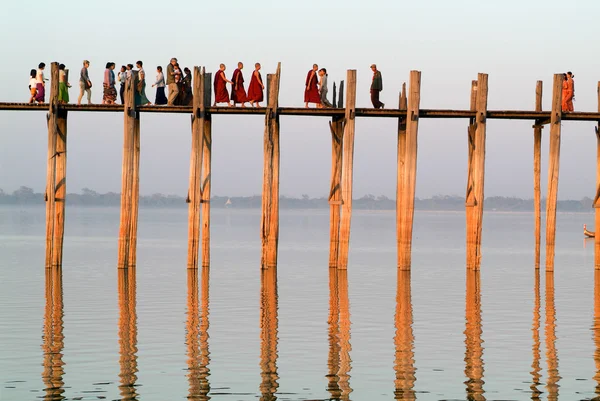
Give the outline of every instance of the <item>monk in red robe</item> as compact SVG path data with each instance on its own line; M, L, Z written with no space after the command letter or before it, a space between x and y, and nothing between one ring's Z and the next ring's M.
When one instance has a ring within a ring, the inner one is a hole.
M317 73L318 69L318 65L314 64L312 69L308 72L305 85L304 99L305 103L305 107L308 108L309 103L321 104L320 97L317 84L318 82L318 78Z
M573 112L574 110L573 102L574 96L574 76L571 71L567 72L567 81L566 79L567 84L566 103L568 113L569 112Z
M232 97L231 95L232 105L234 106L239 103L241 103L243 108L248 100L244 86L244 80L242 72L243 66L243 62L238 62L238 68L234 72L232 78Z
M567 98L568 97L567 93L568 91L567 74L563 74L563 78L561 98L561 106L562 112L566 112L568 111Z
M233 84L233 82L227 79L225 73L226 67L224 64L220 64L220 68L215 76L214 83L215 101L213 106L217 106L217 103L226 103L230 106L229 94L227 90L226 84L228 83Z
M255 63L255 69L252 74L252 76L248 90L248 99L250 103L254 108L255 105L260 108L260 102L263 101L263 94L264 86L260 72L261 67L260 63Z

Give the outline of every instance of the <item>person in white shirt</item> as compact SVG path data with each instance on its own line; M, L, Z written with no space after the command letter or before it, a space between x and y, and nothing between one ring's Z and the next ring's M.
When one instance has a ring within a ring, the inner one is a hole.
M37 78L36 80L37 71L33 68L30 72L30 78L29 82L30 96L29 102L30 104L34 103L37 93Z
M157 66L157 74L155 83L151 86L157 88L156 90L155 105L165 105L169 102L165 94L165 82L164 75L162 70L162 66Z
M119 73L117 79L120 83L120 88L119 93L122 105L123 103L124 105L124 96L125 86L127 75L127 67L123 65L121 68Z

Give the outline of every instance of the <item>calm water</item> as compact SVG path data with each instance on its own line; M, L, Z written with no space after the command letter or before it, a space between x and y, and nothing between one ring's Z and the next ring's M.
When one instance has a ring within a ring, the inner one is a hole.
M115 208L68 208L63 270L44 272L44 207L0 207L0 400L68 399L213 400L263 400L524 399L592 399L600 389L600 310L599 275L594 276L593 243L582 240L582 223L593 223L593 214L559 214L555 276L536 275L533 265L533 215L527 214L487 213L484 219L482 274L465 273L464 213L416 213L412 276L397 273L394 212L354 212L348 273L328 269L328 211L281 211L279 269L260 272L259 211L213 210L211 269L194 273L186 270L187 240L187 210L140 209L138 268L119 272L116 267L119 210Z

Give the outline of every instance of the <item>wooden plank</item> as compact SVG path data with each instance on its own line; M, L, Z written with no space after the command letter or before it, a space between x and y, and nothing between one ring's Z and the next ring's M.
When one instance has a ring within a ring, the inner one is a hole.
M346 101L345 114L345 121L343 139L342 170L341 189L342 200L340 234L340 243L338 253L338 269L347 270L352 206L353 162L354 153L355 121L356 85L356 70L347 70L347 88L348 92Z
M600 121L599 121L595 131L596 132L597 146L597 155L596 188L596 193L593 205L595 214L595 230L599 234L595 236L594 243L595 243L594 250L594 259L595 269L600 269L600 201L599 203L600 195ZM598 82L597 90L598 104L598 110L600 113L600 82Z
M404 209L403 204L404 185L405 177L406 137L407 122L405 117L400 117L398 120L397 156L397 180L396 203L396 219L397 261L397 266L400 267L405 259L404 250L402 244L402 214ZM399 108L406 110L408 106L406 90L406 83L403 83L401 92L399 98Z
M202 174L203 152L203 131L205 126L206 112L205 93L207 88L205 86L205 68L194 67L193 88L193 101L192 132L189 185L187 200L188 204L188 250L187 267L190 269L198 269L198 264L200 237L200 228L202 193L202 184L201 180Z
M50 91L47 120L48 126L47 172L45 197L46 203L46 245L45 264L46 268L50 268L53 262L54 238L55 214L55 210L56 188L55 184L56 180L56 155L58 132L58 104L59 80L58 63L54 62L51 65Z
M53 239L53 245L52 266L62 266L65 216L66 187L67 147L67 123L68 111L63 109L59 108L57 114L57 126L56 149L55 163L56 167L55 182L55 209ZM68 82L69 71L65 69L66 82Z
M563 74L554 74L552 102L552 106L548 169L548 192L546 206L546 271L554 271L555 242L556 226L556 214L559 172L560 146L561 138L561 124L562 118L561 103Z
M479 270L481 262L481 241L484 203L485 148L486 140L486 118L488 87L488 74L478 73L477 88L476 115L474 136L472 142L472 156L469 169L472 175L472 205L470 202L466 207L466 251L467 269Z
M334 117L330 123L330 127L332 139L332 160L330 186L329 200L330 208L330 241L329 264L330 268L338 266L339 238L340 234L341 198L342 160L343 132L344 126L343 118Z
M211 170L212 129L211 123L212 123L210 114L205 114L202 132L202 176L201 180L202 186L201 192L202 196L202 211L201 215L202 219L202 267L210 267L210 213L211 181L212 177ZM212 74L204 74L203 78L205 81L204 85L205 91L205 95L212 92L211 86Z
M534 164L533 168L534 172L534 213L535 229L534 233L535 241L535 268L539 270L540 264L541 242L541 180L540 176L541 170L541 149L542 131L543 127L536 119L536 124L533 126L534 130L534 158L533 156ZM536 111L541 111L542 107L543 81L537 81L536 88Z
M136 184L134 180L135 173L136 135L138 140L138 150L139 148L139 117L135 110L134 95L135 91L134 78L127 79L124 97L125 102L124 113L124 134L123 157L122 176L121 207L119 237L118 268L127 268L135 257L130 255L132 249L132 231L134 228L132 225L132 217L136 212L133 208L134 193L136 190ZM135 242L133 248L135 251Z
M410 75L409 92L407 110L407 115L406 138L404 148L404 173L401 196L402 201L398 225L398 229L400 233L398 248L398 268L402 270L409 270L411 265L412 234L413 228L414 206L414 200L416 185L417 161L417 153L418 143L417 139L419 118L420 96L421 75L420 71L411 71Z
M276 74L268 74L269 89L268 93L269 105L266 112L265 119L264 146L264 158L263 181L262 204L261 237L262 242L261 265L262 269L277 266L277 260L279 225L279 191L280 147L279 143L280 133L279 129L278 100L281 64L279 62Z

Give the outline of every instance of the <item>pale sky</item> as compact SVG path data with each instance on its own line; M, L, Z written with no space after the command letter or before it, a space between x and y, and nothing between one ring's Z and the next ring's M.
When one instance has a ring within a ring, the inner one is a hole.
M77 77L83 59L89 59L94 103L101 103L102 74L107 60L122 64L143 60L147 74L153 77L156 64L165 67L171 57L177 57L182 67L201 65L214 72L223 61L229 77L238 61L244 61L247 84L254 61L262 62L264 77L282 63L280 106L303 106L304 78L314 62L328 69L330 84L345 78L347 68L358 70L358 107L369 107L370 64L376 62L383 75L384 89L380 98L389 106L397 104L398 93L410 70L422 70L421 108L468 109L471 83L481 71L489 74L489 109L533 110L536 80L544 80L544 110L550 107L552 74L572 70L576 78L576 111L598 111L596 88L600 77L597 54L597 20L600 15L600 1L578 0L568 3L554 0L488 1L462 0L304 1L143 1L119 2L67 0L52 2L34 0L2 3L0 83L3 89L0 101L27 102L28 71L40 62L63 62L71 71L71 103L78 95ZM67 191L79 192L84 186L101 192L121 190L122 113L69 113ZM217 195L260 195L262 184L263 116L213 116L213 193ZM189 115L141 115L140 191L143 195L159 192L186 196L189 176L190 122ZM281 117L281 195L327 196L331 162L330 135L326 117ZM467 120L420 120L417 195L425 198L436 194L465 195L467 159ZM24 184L41 192L45 186L47 137L45 112L0 112L0 187L9 192ZM485 195L532 197L532 122L488 120ZM395 196L397 119L359 119L356 124L354 197L367 194ZM592 123L563 123L559 189L560 199L577 199L595 194L596 142ZM542 190L546 190L548 127L543 131ZM154 100L154 89L147 89L148 98Z

